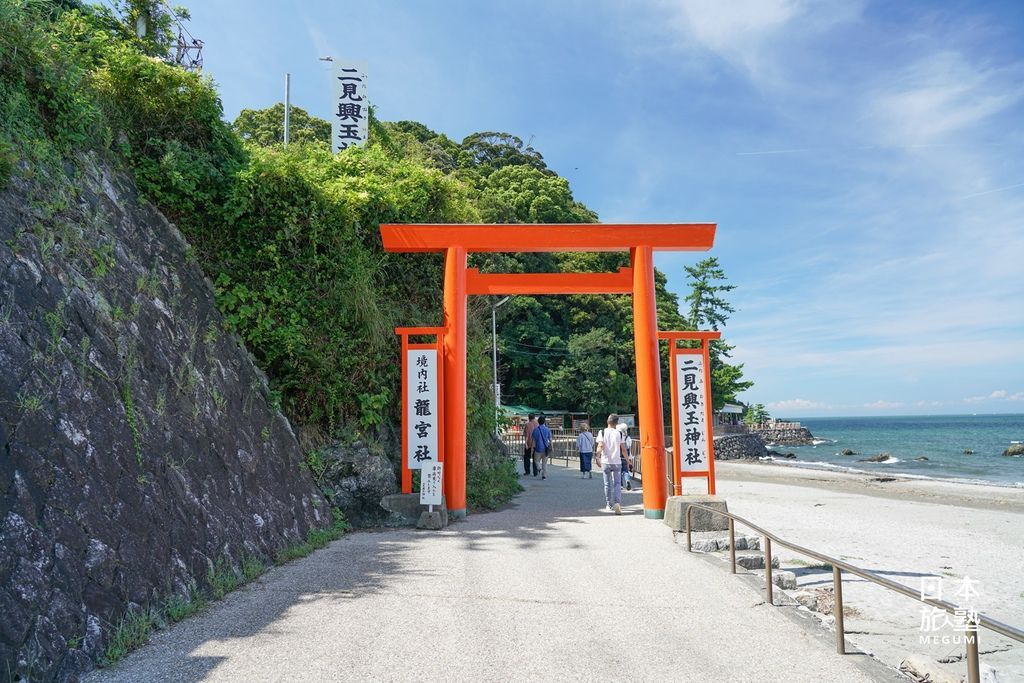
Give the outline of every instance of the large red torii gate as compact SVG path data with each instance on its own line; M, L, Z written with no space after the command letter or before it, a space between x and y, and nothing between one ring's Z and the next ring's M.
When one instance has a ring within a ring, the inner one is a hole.
M445 253L443 342L444 486L449 513L456 518L466 515L466 304L468 295L633 294L634 333L639 420L641 425L641 464L644 475L643 500L646 518L661 519L664 515L666 492L664 427L653 258L654 250L707 251L713 246L716 223L679 223L671 224L380 224L380 230L385 251ZM629 251L631 266L614 273L486 274L467 268L467 254L474 252L601 252Z

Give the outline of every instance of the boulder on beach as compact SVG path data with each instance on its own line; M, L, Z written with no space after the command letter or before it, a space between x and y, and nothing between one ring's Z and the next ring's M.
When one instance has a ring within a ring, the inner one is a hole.
M858 460L858 462L874 462L881 463L885 462L889 460L894 456L887 452L883 452L876 455L866 458Z
M1024 456L1024 443L1016 443L1018 444L1013 444L1002 453L1003 456Z
M844 448L841 452L840 454L844 456L849 456L856 455L857 453L851 449L849 448Z

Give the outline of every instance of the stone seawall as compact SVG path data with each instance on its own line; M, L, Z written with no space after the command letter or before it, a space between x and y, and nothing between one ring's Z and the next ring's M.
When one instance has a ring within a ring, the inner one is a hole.
M752 427L751 431L761 436L765 443L792 446L809 445L813 445L814 437L806 427L781 429L763 429Z
M328 526L332 518L308 472L289 422L274 405L266 380L236 336L227 330L214 302L213 290L176 228L142 198L127 177L94 158L83 158L52 178L41 170L13 178L0 193L0 670L11 679L73 680L102 660L113 629L128 612L159 607L167 597L206 587L211 572L238 571L244 559L269 562L278 549L298 543L312 527Z
M715 437L714 441L715 455L715 460L750 459L754 459L769 455L764 441L759 434L729 434Z

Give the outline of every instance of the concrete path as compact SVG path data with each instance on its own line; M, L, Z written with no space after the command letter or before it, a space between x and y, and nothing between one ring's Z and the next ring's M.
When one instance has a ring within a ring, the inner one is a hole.
M552 465L547 480L523 479L527 491L505 512L474 515L442 532L389 531L353 533L307 558L274 570L201 614L155 636L151 643L113 668L90 676L90 681L544 680L823 681L877 681L857 665L864 655L838 656L828 645L762 601L762 596L724 568L687 554L662 523L643 519L639 492L625 493L623 516L604 513L600 479L580 480L577 473Z

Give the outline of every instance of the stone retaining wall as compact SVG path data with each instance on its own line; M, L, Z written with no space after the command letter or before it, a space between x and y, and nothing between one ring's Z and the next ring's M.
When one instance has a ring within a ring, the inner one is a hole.
M0 670L4 679L74 680L103 657L112 630L127 612L160 606L169 594L186 595L191 588L205 586L212 569L237 572L244 558L268 563L278 549L300 542L310 529L333 521L307 470L288 420L275 407L266 381L237 337L227 330L214 302L214 292L178 231L138 193L126 176L94 158L82 158L63 178L38 169L29 178L14 176L0 195Z
M751 427L752 432L761 436L766 443L772 443L780 445L796 446L803 445L813 445L814 437L806 427L781 429L761 429Z

